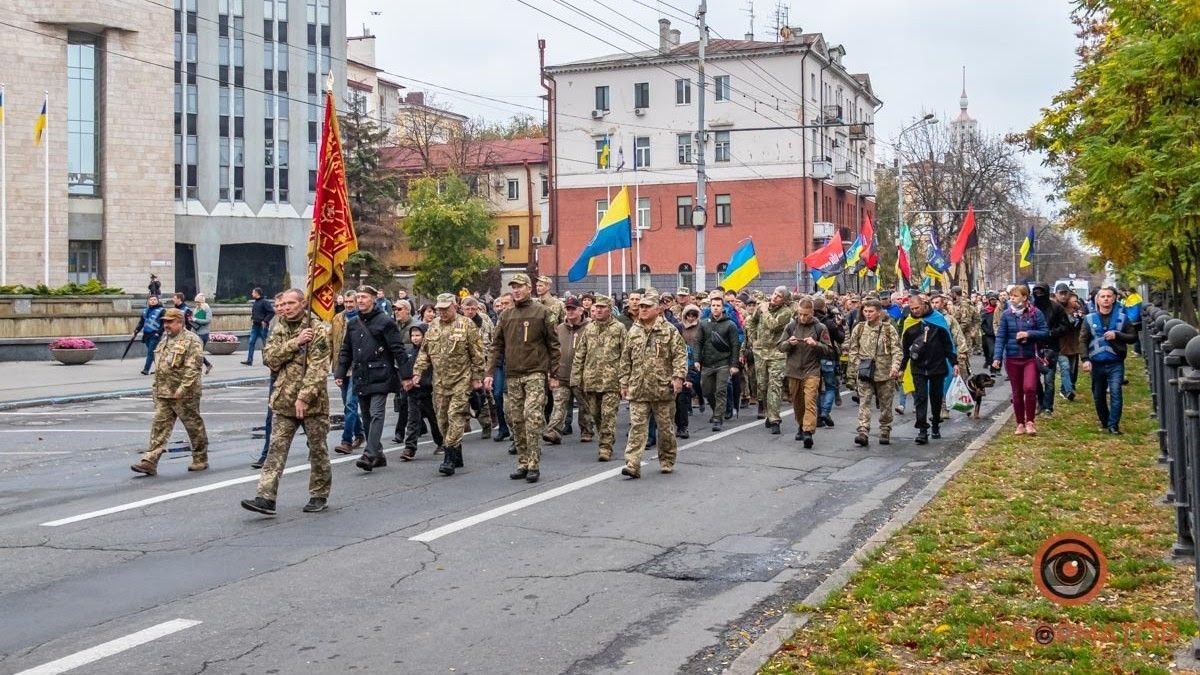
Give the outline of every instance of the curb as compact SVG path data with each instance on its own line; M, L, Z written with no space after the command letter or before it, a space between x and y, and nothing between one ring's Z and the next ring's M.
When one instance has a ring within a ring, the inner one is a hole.
M111 391L75 394L59 397L51 397L0 402L0 411L4 411L35 406L56 405L110 399L128 396L143 396L152 394L152 387ZM258 376L233 380L223 380L203 384L201 389L214 389L251 384L261 384L269 381L269 376Z
M1013 413L1011 406L1004 406L1008 409L933 478L906 504L870 537L844 562L808 595L800 603L812 607L824 601L829 595L843 587L854 573L862 567L862 561L884 544L894 534L911 521L928 502L991 440L1007 425ZM794 632L808 623L812 614L789 611L735 659L724 671L725 675L754 675L778 650Z

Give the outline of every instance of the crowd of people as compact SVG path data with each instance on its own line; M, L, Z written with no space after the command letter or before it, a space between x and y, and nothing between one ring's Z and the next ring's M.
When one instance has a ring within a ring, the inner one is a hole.
M628 401L630 425L623 449L624 477L640 479L645 449L656 446L660 472L674 472L679 439L689 439L696 417L719 433L727 421L755 409L768 434L781 434L782 406L789 402L796 421L795 440L812 449L819 428L833 428L832 408L842 404L844 386L858 407L854 444L869 447L873 423L879 445L891 444L893 424L912 398L917 445L941 438L941 425L950 416L946 394L955 378L970 378L972 354L981 354L992 376L1004 368L1011 386L1017 434L1036 434L1036 416L1052 414L1056 394L1073 401L1078 371L1091 372L1098 417L1103 428L1119 434L1125 346L1136 343L1136 311L1106 287L1084 302L1066 286L1016 285L997 293L967 294L956 286L948 293L795 294L783 285L770 291L661 292L639 288L619 300L597 293L553 295L551 278L516 274L499 297L445 293L421 306L402 289L394 299L368 285L340 295L333 321L326 325L308 312L306 293L295 288L278 294L272 304L255 288L251 347L245 363L253 363L253 343L263 339L262 359L272 372L263 450L252 466L263 469L256 496L241 503L248 510L274 515L277 488L296 429L305 429L311 467L309 512L324 510L331 483L327 445L330 405L327 381L331 373L341 398L342 434L335 453L362 452L355 465L366 473L388 466L383 444L389 396L396 419L391 441L402 446L400 460L415 459L420 437L429 434L441 459L438 472L448 477L465 466L463 440L475 419L484 439L510 443L508 452L516 457L512 480L539 481L542 444L557 445L578 426L581 443L597 442L597 460L612 461L617 450L616 421L621 400ZM193 444L192 472L208 468L203 424L199 417L199 375L204 365L201 332L212 314L201 296L191 310L179 295L169 310L152 298L141 323L160 328L159 340L148 340L147 371L155 357L161 361L155 376L156 415L149 450L132 469L153 476L175 418L182 419Z

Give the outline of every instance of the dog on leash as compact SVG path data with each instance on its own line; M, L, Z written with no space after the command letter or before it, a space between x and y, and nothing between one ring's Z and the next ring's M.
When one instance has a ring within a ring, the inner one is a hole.
M995 385L995 380L991 375L984 373L979 373L969 378L967 382L967 387L974 402L974 408L973 413L969 413L969 417L976 419L980 419L981 404L986 393L986 389Z

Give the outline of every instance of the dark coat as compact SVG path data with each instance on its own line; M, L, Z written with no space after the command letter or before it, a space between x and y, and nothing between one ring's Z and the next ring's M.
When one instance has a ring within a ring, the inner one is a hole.
M726 366L737 367L737 357L740 352L737 327L731 318L724 315L718 320L707 319L700 323L700 330L697 341L698 352L695 356L702 367L719 367Z
M901 371L911 364L912 373L932 377L949 375L950 369L948 361L954 353L953 340L949 332L941 327L925 321L912 324L902 335L902 358ZM913 345L919 345L915 351Z
M265 327L270 324L275 315L275 311L272 302L264 297L259 297L253 301L251 312L251 319L252 325L260 327Z
M375 309L347 322L346 334L340 349L335 379L343 379L349 371L354 389L359 396L385 394L400 391L399 374L408 359L396 323L385 313Z
M997 333L993 360L1002 360L1006 358L1031 358L1037 355L1037 345L1049 338L1046 320L1041 311L1031 305L1019 315L1006 309L1002 315ZM1018 342L1016 336L1018 332L1029 332L1029 338L1023 342Z

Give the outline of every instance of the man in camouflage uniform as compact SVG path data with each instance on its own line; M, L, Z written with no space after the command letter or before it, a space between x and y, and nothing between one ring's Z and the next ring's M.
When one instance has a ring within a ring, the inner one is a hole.
M268 455L261 474L256 498L241 501L243 508L267 515L275 515L277 489L294 436L298 428L303 427L309 452L310 474L309 483L310 499L302 511L311 513L325 510L332 480L327 444L329 425L329 406L327 380L331 350L326 328L307 312L307 297L301 289L291 289L282 293L275 306L277 317L263 351L264 362L275 376L270 402L273 418Z
M542 275L537 278L536 283L537 300L547 308L552 325L557 326L565 317L565 308L563 303L560 299L553 295L551 291L552 285L552 279L548 276Z
M965 347L970 354L980 350L981 331L980 314L974 302L964 296L961 287L955 286L951 288L952 312L958 322L967 341Z
M467 421L471 391L482 387L483 363L483 347L481 333L472 321L458 314L455 295L448 293L438 295L435 306L438 315L426 333L413 369L412 387L419 386L421 377L428 368L433 367L433 404L444 447L443 461L438 470L443 475L452 476L457 468L463 468L462 440Z
M555 328L562 354L559 369L556 375L561 385L553 391L553 411L548 421L543 440L555 445L561 444L562 436L571 434L571 420L570 413L573 400L578 410L578 420L581 434L580 441L586 443L593 439L593 421L583 400L583 393L578 387L570 385L574 355L580 338L590 321L582 314L582 306L576 298L572 297L564 303L566 314L565 320Z
M192 449L192 461L187 471L201 471L208 468L207 455L208 442L204 423L199 410L201 398L201 375L203 350L200 338L184 328L184 313L179 309L171 308L164 311L161 321L165 335L157 345L154 356L158 366L154 374L153 392L155 407L155 415L152 423L149 449L131 469L135 472L151 476L157 474L157 462L166 449L176 418L181 421L187 433Z
M893 418L893 404L902 356L898 331L891 321L884 317L879 299L869 298L861 306L861 320L857 321L846 344L848 367L854 379L859 402L856 444L865 448L869 443L868 435L870 428L872 407L879 407L879 444L890 445L890 435ZM874 375L868 381L860 378L860 365L865 361L873 362Z
M964 380L970 377L969 361L970 357L970 345L966 338L962 327L951 310L947 297L939 293L935 293L930 297L930 302L933 308L944 316L951 329L951 335L957 355L957 364L962 372L962 376Z
M630 401L630 426L625 455L626 466L621 471L622 475L635 479L640 477L641 459L646 447L651 416L656 420L659 437L657 443L661 473L673 473L675 464L677 443L674 431L675 396L681 392L687 371L686 345L680 332L661 317L661 307L657 295L649 292L639 299L639 318L628 333L620 362L620 380L622 397Z
M620 398L620 379L619 364L623 353L626 336L626 330L623 325L611 317L613 302L608 296L596 294L591 311L592 320L583 330L577 341L571 371L570 386L581 390L581 399L597 430L599 438L598 459L603 462L611 460L615 439L615 430Z
M786 355L778 350L777 346L794 314L791 304L791 292L784 286L778 286L774 290L768 303L759 303L756 337L762 351L755 350L756 362L759 366L759 378L765 380L765 385L760 385L766 392L766 425L771 434L780 435L781 414L780 407L783 399L784 373L786 369Z
M495 330L495 324L484 309L481 301L473 296L469 296L461 302L461 309L463 316L474 324L480 333L482 348L485 356L489 349ZM495 401L492 391L480 389L471 394L473 400L472 407L477 410L476 414L481 427L481 438L489 440L492 436L492 430L498 423ZM469 419L466 426L469 428Z
M766 304L756 290L751 296L751 302L747 304L747 316L744 327L745 338L744 353L748 352L747 364L752 361L754 367L747 370L753 373L748 373L748 380L757 403L757 419L766 419L767 382L764 357L766 345L760 336L762 312Z
M530 279L525 273L515 274L509 284L515 304L502 313L493 340L486 373L493 373L498 364L503 360L506 376L505 415L513 434L518 456L517 470L510 474L510 479L537 482L540 477L540 443L545 427L546 383L554 390L559 384L556 377L561 356L559 344L549 310L540 302L534 302L530 296ZM484 382L484 388L491 388L494 379L489 375Z

